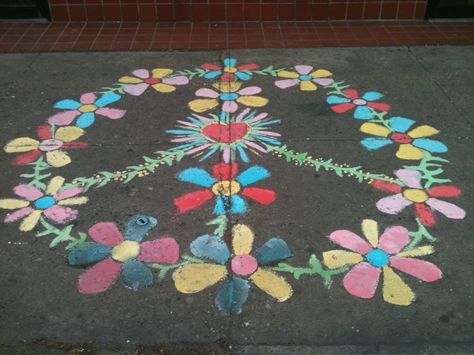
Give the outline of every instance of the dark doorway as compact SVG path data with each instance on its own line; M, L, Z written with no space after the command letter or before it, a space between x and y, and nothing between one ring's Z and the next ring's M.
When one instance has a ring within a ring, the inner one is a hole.
M428 0L427 18L465 18L474 17L474 0Z
M49 9L48 0L0 0L0 20L31 20L35 19L40 20L50 20L50 14Z

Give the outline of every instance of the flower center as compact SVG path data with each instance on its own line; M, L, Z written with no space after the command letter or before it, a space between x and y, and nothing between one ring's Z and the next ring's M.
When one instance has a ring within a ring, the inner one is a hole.
M414 202L415 203L423 203L427 201L429 197L427 193L423 190L419 189L407 189L403 191L403 196L410 201Z
M241 256L236 256L232 259L231 264L231 268L234 273L241 276L248 276L252 274L257 270L258 264L256 258L250 255L239 255Z
M84 113L93 112L97 110L97 106L93 104L88 104L81 106L79 109L80 112Z
M56 204L56 200L53 197L49 196L45 196L35 201L35 207L42 210L47 209L55 205Z
M63 146L63 142L59 140L55 139L47 139L49 140L45 140L40 143L39 148L42 151L53 151L58 149L62 147Z
M298 78L302 81L308 81L312 80L312 77L308 75L303 75Z
M161 82L161 79L157 78L148 78L144 80L144 82L150 85L153 85Z
M362 99L357 99L353 100L353 103L358 106L362 106L367 104L367 101Z
M139 242L126 240L116 246L112 249L112 258L117 261L122 262L128 261L128 260L136 258L139 254L140 248Z
M379 249L374 249L365 256L367 260L372 266L377 267L383 267L389 264L389 257L387 253Z
M238 182L234 181L222 181L218 182L212 186L212 192L216 195L232 196L233 195L239 193L241 189L241 185Z
M237 68L233 67L225 67L224 70L224 72L229 73L234 73L238 71Z
M414 140L408 136L408 135L400 133L393 133L390 137L391 140L396 143L401 144L408 144L412 142Z
M220 95L220 99L223 101L233 101L239 97L239 95L235 93L225 93Z

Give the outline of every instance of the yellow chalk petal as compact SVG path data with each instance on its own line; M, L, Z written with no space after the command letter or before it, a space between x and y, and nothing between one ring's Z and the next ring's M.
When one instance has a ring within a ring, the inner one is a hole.
M126 240L114 247L112 251L112 258L117 261L122 262L135 258L139 255L140 251L140 245L139 243L135 241Z
M428 246L423 246L415 248L411 250L399 253L397 256L406 257L416 257L429 255L434 253L435 250L434 250L433 246L430 246L426 245Z
M301 82L300 83L300 90L305 91L316 91L317 89L317 87L313 82L309 81L303 81Z
M422 150L409 144L401 144L396 154L397 157L401 159L414 160L419 160L423 158L424 154Z
M251 107L261 107L266 105L269 101L268 99L262 97L256 96L240 96L236 101L241 104Z
M52 195L57 193L64 183L65 179L63 177L59 176L56 176L52 178L49 183L45 194Z
M56 167L62 167L70 163L71 163L71 159L66 152L59 150L55 150L57 151L50 151L46 152L46 160L51 166Z
M378 236L379 234L378 229L378 225L376 221L369 219L364 219L362 223L362 228L363 232L367 239L374 248L376 248L378 244Z
M212 86L218 90L223 93L226 93L235 92L239 90L242 84L241 82L217 82L219 83L214 83Z
M376 136L384 137L388 137L390 133L391 133L389 129L381 125L374 123L365 123L361 125L360 130L361 132Z
M319 69L311 73L310 76L314 78L323 78L327 77L332 76L332 73L328 71L323 69Z
M192 101L188 103L188 105L192 111L199 112L199 113L207 111L216 107L220 104L219 103L217 99L197 99Z
M142 81L144 80L134 77L128 76L120 77L118 81L121 83L130 84L136 84L144 82Z
M364 260L360 254L352 252L340 250L333 250L329 251L323 253L323 261L326 266L330 269L335 269L340 268L345 266L354 265Z
M232 232L232 240L233 250L235 255L243 255L250 254L253 244L254 239L254 235L251 229L246 225L242 224L238 224L233 227Z
M175 91L176 89L174 86L166 84L160 83L152 85L152 86L156 91L164 93L169 93Z
M6 209L10 210L15 209L27 207L29 204L29 202L24 200L16 199L4 199L0 200L0 208L2 209Z
M84 130L78 127L70 126L66 127L61 127L57 129L54 136L55 138L64 142L71 142L76 140L86 133L85 132Z
M289 78L294 79L299 78L300 75L298 73L294 72L286 71L287 70L283 70L278 72L278 77L287 78Z
M217 283L222 280L227 276L227 270L225 266L214 264L189 264L179 268L173 273L173 277L176 289L180 292L188 294L198 292Z
M23 220L19 227L20 231L28 232L35 228L42 214L42 211L36 210L29 215L25 218Z
M58 201L58 205L68 206L73 205L79 205L84 204L88 202L88 197L82 196L80 197L76 197L62 200Z
M278 275L273 272L260 268L254 273L250 276L250 280L258 287L265 292L280 302L286 301L292 296L293 292L292 288L284 278Z
M171 74L174 71L171 69L161 68L157 68L152 70L152 77L155 78L162 78Z
M431 136L438 134L440 131L428 125L422 125L408 132L408 136L412 138L419 138Z
M39 145L39 141L26 137L21 137L13 140L6 144L4 147L5 152L10 153L21 152L25 152L35 150Z
M415 299L415 295L409 286L389 267L384 267L383 270L384 279L383 284L383 297L385 301L392 304L399 305L407 306L411 304Z

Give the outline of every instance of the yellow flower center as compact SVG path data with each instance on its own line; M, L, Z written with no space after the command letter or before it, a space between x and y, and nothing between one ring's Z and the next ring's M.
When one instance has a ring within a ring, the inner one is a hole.
M423 203L427 201L429 197L427 193L425 191L418 189L407 189L403 191L403 193L404 197L410 201L414 202L415 203Z
M233 67L225 67L224 70L224 72L230 73L234 73L238 71L237 68Z
M238 193L241 189L241 185L238 182L234 181L220 181L212 186L212 192L216 195L220 195L231 196Z
M139 255L140 247L139 243L135 241L130 241L126 240L113 248L112 253L112 258L117 261L122 262L124 262L128 260L136 258Z
M97 106L93 104L86 104L88 105L83 105L83 106L79 108L79 111L84 113L93 112L97 110Z

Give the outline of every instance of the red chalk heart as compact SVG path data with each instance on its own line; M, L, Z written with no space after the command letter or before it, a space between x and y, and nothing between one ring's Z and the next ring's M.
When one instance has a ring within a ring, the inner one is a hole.
M222 143L233 143L241 139L246 136L249 131L249 126L245 123L240 122L238 123L234 123L230 125L216 124L212 124L204 127L202 131L205 136L217 142Z

